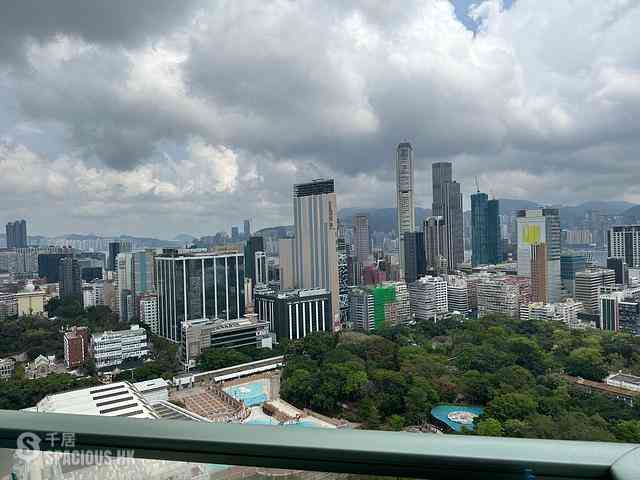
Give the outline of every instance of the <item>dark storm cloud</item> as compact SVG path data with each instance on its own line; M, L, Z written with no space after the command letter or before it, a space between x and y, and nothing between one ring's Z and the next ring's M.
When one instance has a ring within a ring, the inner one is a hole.
M627 2L578 0L571 2L521 0L505 13L497 0L481 2L468 14L478 31L469 31L455 16L451 2L440 0L329 2L275 0L256 2L48 2L42 4L42 15L28 15L36 3L22 2L0 22L0 60L20 58L1 79L17 105L16 121L1 122L0 138L19 139L27 150L12 145L0 152L0 163L7 168L30 164L29 175L14 175L7 184L17 191L33 176L48 174L38 185L58 185L68 196L55 200L71 208L83 222L148 211L152 228L163 229L173 222L187 223L211 214L213 229L235 222L239 216L260 216L265 223L289 222L291 183L321 176L335 176L341 205L393 206L393 160L396 143L407 139L415 145L418 203L430 205L430 162L450 159L466 193L472 192L474 175L498 195L572 203L593 198L640 201L637 139L640 135L640 49L636 40L640 1ZM62 155L31 148L54 136L65 147ZM124 198L117 213L111 209L116 198Z
M27 42L31 41L45 43L53 39L58 35L69 35L81 37L88 42L117 46L131 46L165 33L178 22L193 13L194 0L111 0L107 1L91 0L59 0L51 1L29 0L8 1L3 8L0 17L0 60L21 61L26 52Z

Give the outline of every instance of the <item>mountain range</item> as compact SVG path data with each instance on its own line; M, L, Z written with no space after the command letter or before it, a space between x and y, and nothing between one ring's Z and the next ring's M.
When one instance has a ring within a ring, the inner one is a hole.
M589 210L596 210L605 214L622 217L622 223L640 223L640 205L635 205L631 203L622 201L591 201L574 206L568 206L556 205L555 207L560 209L560 215L563 228L568 228L580 224ZM370 231L389 232L396 229L396 208L344 208L340 210L337 217L347 225L351 225L353 216L357 214L365 214L369 216L369 225ZM505 215L511 214L520 209L541 207L541 203L536 201L516 199L500 199L500 214ZM431 210L418 207L416 211L416 225L420 225L424 219L431 214Z

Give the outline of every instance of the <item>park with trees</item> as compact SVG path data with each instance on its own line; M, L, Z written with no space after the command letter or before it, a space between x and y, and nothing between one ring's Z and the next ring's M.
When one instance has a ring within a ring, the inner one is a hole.
M318 332L288 345L285 353L287 363L282 376L281 397L300 408L310 408L324 414L344 417L367 428L397 430L430 422L430 409L440 403L484 406L484 414L476 419L476 430L467 434L535 438L640 442L640 404L631 407L618 400L577 390L564 379L566 374L600 382L610 372L621 370L636 375L640 374L640 339L629 335L591 330L570 330L558 322L516 321L494 314L478 320L451 319L437 322L419 322L415 326L386 328L371 334L347 331L335 336Z

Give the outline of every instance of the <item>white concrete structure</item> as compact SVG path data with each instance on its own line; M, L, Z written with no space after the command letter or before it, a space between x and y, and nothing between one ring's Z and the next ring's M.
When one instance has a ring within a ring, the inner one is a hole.
M605 379L605 383L608 385L633 391L640 392L640 377L631 375L629 374L625 374L620 371L620 372L610 375Z
M140 322L148 326L153 334L158 335L159 331L158 318L158 298L157 294L147 294L140 297L139 304L139 310Z
M134 383L133 386L138 392L140 392L146 401L153 405L158 402L169 400L169 382L168 382L162 378L158 378L150 380Z
M434 319L447 313L448 311L448 301L447 284L445 280L440 277L424 276L408 286L409 292L412 316L417 320L425 320Z
M469 310L469 298L468 285L466 280L464 277L453 275L448 275L446 278L447 286L448 312L457 312L464 313Z
M15 360L11 358L7 358L3 359L0 359L0 380L6 380L12 377L15 373Z
M91 340L91 349L96 366L99 369L118 366L125 360L132 358L144 358L149 354L146 330L136 325L132 325L130 330L116 331L106 331L100 334L92 335Z
M28 410L40 412L49 412L84 415L112 416L153 419L158 418L149 403L142 398L137 390L129 382L116 382L116 383L51 395L44 398L34 407Z

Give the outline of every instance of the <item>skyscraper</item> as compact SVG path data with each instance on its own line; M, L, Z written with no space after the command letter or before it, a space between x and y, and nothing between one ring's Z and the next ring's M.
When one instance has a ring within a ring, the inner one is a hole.
M6 224L6 241L8 249L25 248L27 247L27 229L25 220L17 220L14 222L10 222Z
M244 250L245 262L245 278L251 279L252 290L257 284L257 282L255 266L256 265L255 258L257 252L264 252L265 250L264 238L261 236L252 236L254 237L249 237L245 244ZM251 294L250 298L253 298L253 290Z
M640 267L640 225L626 225L622 226L615 226L610 229L607 234L608 240L608 257L620 258L624 260L629 268L636 268Z
M293 194L294 220L295 237L293 243L293 273L295 287L308 289L317 288L324 288L331 291L333 323L333 331L340 330L339 287L338 268L336 241L337 235L337 206L333 179L320 179L307 183L295 185Z
M426 274L426 260L425 249L424 232L406 232L404 239L405 268L404 279L407 284L411 284Z
M158 334L174 342L181 341L182 322L206 318L210 319L235 320L244 316L245 312L244 261L244 254L192 254L166 253L156 257L156 282L158 290Z
M107 264L107 270L112 271L116 271L116 258L119 253L125 253L131 251L131 246L130 242L126 241L115 241L109 243L109 254Z
M426 218L423 225L426 264L427 270L439 273L443 273L442 271L448 269L449 246L448 233L444 219L440 216L434 216Z
M534 255L532 247L541 244L546 244L547 269L546 274L546 283L548 303L559 303L561 291L561 268L560 264L561 248L561 236L559 210L554 208L521 210L517 211L518 257L518 275L531 278L532 268L532 262Z
M501 241L499 215L499 204L498 200L488 200L487 194L480 192L471 195L471 222L472 244L472 266L481 265L496 264L501 261Z
M396 153L396 165L397 207L397 230L399 246L399 254L401 273L404 272L404 247L403 242L405 233L415 231L415 214L414 195L413 191L414 185L413 149L410 143L405 142L398 145Z
M452 175L452 164L449 162L437 162L432 165L433 199L432 211L433 215L442 217L447 230L448 254L448 266L449 270L455 270L459 264L464 261L464 242L462 196L461 191L460 184L454 181Z
M248 239L251 235L251 224L249 219L245 219L247 220L244 220L244 224L243 231L246 239L247 238Z
M60 258L59 269L59 294L60 298L76 297L77 299L82 300L81 279L81 273L79 261L72 257Z
M371 252L369 238L369 221L367 215L355 215L353 218L353 243L354 253L358 261L359 262L364 264L368 259Z

